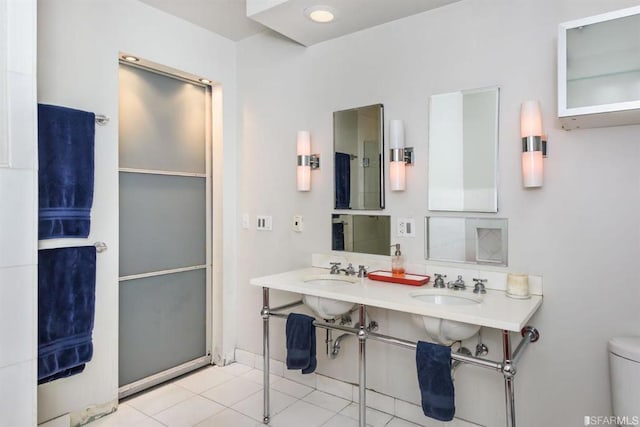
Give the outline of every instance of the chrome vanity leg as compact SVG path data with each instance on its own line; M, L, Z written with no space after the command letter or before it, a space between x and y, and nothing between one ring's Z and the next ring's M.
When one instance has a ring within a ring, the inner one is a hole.
M269 360L270 356L269 351L269 289L263 286L263 307L261 313L263 321L263 423L268 424L270 420L270 401L269 368Z
M503 330L503 357L504 355L503 371L505 387L506 422L507 427L516 427L514 390L513 379L515 373L515 367L512 363L512 358L510 336L510 332L506 330Z
M359 349L359 427L366 427L366 340L367 336L366 325L366 319L365 306L360 304L359 311L359 322L360 328L358 333Z

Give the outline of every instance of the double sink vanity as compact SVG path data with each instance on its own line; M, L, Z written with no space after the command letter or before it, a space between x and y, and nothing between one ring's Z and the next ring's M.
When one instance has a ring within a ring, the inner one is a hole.
M486 293L473 293L473 286L467 286L463 289L434 288L432 282L421 286L413 286L377 281L355 275L331 274L328 264L323 267L321 262L313 262L317 266L251 279L251 285L262 287L263 295L263 306L261 312L263 323L264 379L264 423L269 423L269 317L285 318L290 310L304 303L316 316L315 327L349 333L357 336L359 349L359 426L366 426L366 340L371 339L415 350L416 342L377 333L366 326L366 308L370 307L407 313L425 329L432 342L447 345L472 337L483 327L502 330L503 360L496 362L466 353L452 353L452 360L494 370L504 374L507 426L515 426L515 409L513 383L517 362L529 343L537 341L539 335L537 329L525 325L542 304L541 290L532 289L532 295L526 299L515 299L507 297L505 290L488 283ZM301 295L301 299L279 307L270 307L269 293L272 289ZM355 311L359 312L355 326L345 326L335 320ZM511 332L520 333L523 338L512 352ZM470 276L464 279L471 282Z
M520 331L542 303L542 295L533 295L528 299L512 299L505 296L505 292L488 288L485 294L475 294L471 285L464 290L438 289L429 284L422 286L413 286L383 282L342 274L329 274L329 268L312 267L259 278L251 280L251 284L277 290L301 294L303 302L320 318L330 320L349 312L357 305L386 309L427 317L426 324L432 319L443 320L451 325L452 334L457 333L461 335L440 336L433 330L426 331L435 342L456 341L470 338L482 327L486 327L516 332Z

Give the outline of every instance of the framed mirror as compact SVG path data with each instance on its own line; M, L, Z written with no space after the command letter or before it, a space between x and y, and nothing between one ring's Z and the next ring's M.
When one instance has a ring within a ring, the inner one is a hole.
M390 216L366 215L336 214L332 214L332 250L382 255L389 255L391 246L390 241L391 235L390 220Z
M508 224L507 219L485 218L441 217L426 217L425 259L439 261L459 262L503 266L507 265Z
M470 90L434 95L430 97L428 176L428 210L436 211L497 212L497 164L498 142L499 89L495 87Z
M379 210L384 208L384 198L383 113L383 107L381 103L373 105L334 112L334 209L369 210Z

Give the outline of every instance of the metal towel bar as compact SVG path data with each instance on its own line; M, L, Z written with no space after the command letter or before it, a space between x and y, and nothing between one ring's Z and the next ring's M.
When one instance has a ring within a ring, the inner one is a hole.
M95 120L96 124L101 125L99 126L104 126L109 123L110 119L108 116L104 115L95 115Z

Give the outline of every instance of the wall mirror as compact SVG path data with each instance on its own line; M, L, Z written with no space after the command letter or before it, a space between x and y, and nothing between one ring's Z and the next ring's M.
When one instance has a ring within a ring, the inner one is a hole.
M384 208L383 137L383 104L374 105L334 112L334 209L371 210L379 210Z
M497 169L499 88L485 88L434 95L430 97L429 131L428 189L428 209L435 211L497 212Z
M508 219L485 218L438 217L426 217L426 259L430 260L484 264L507 266Z
M362 215L340 214L332 214L332 250L382 255L390 255L390 216Z

